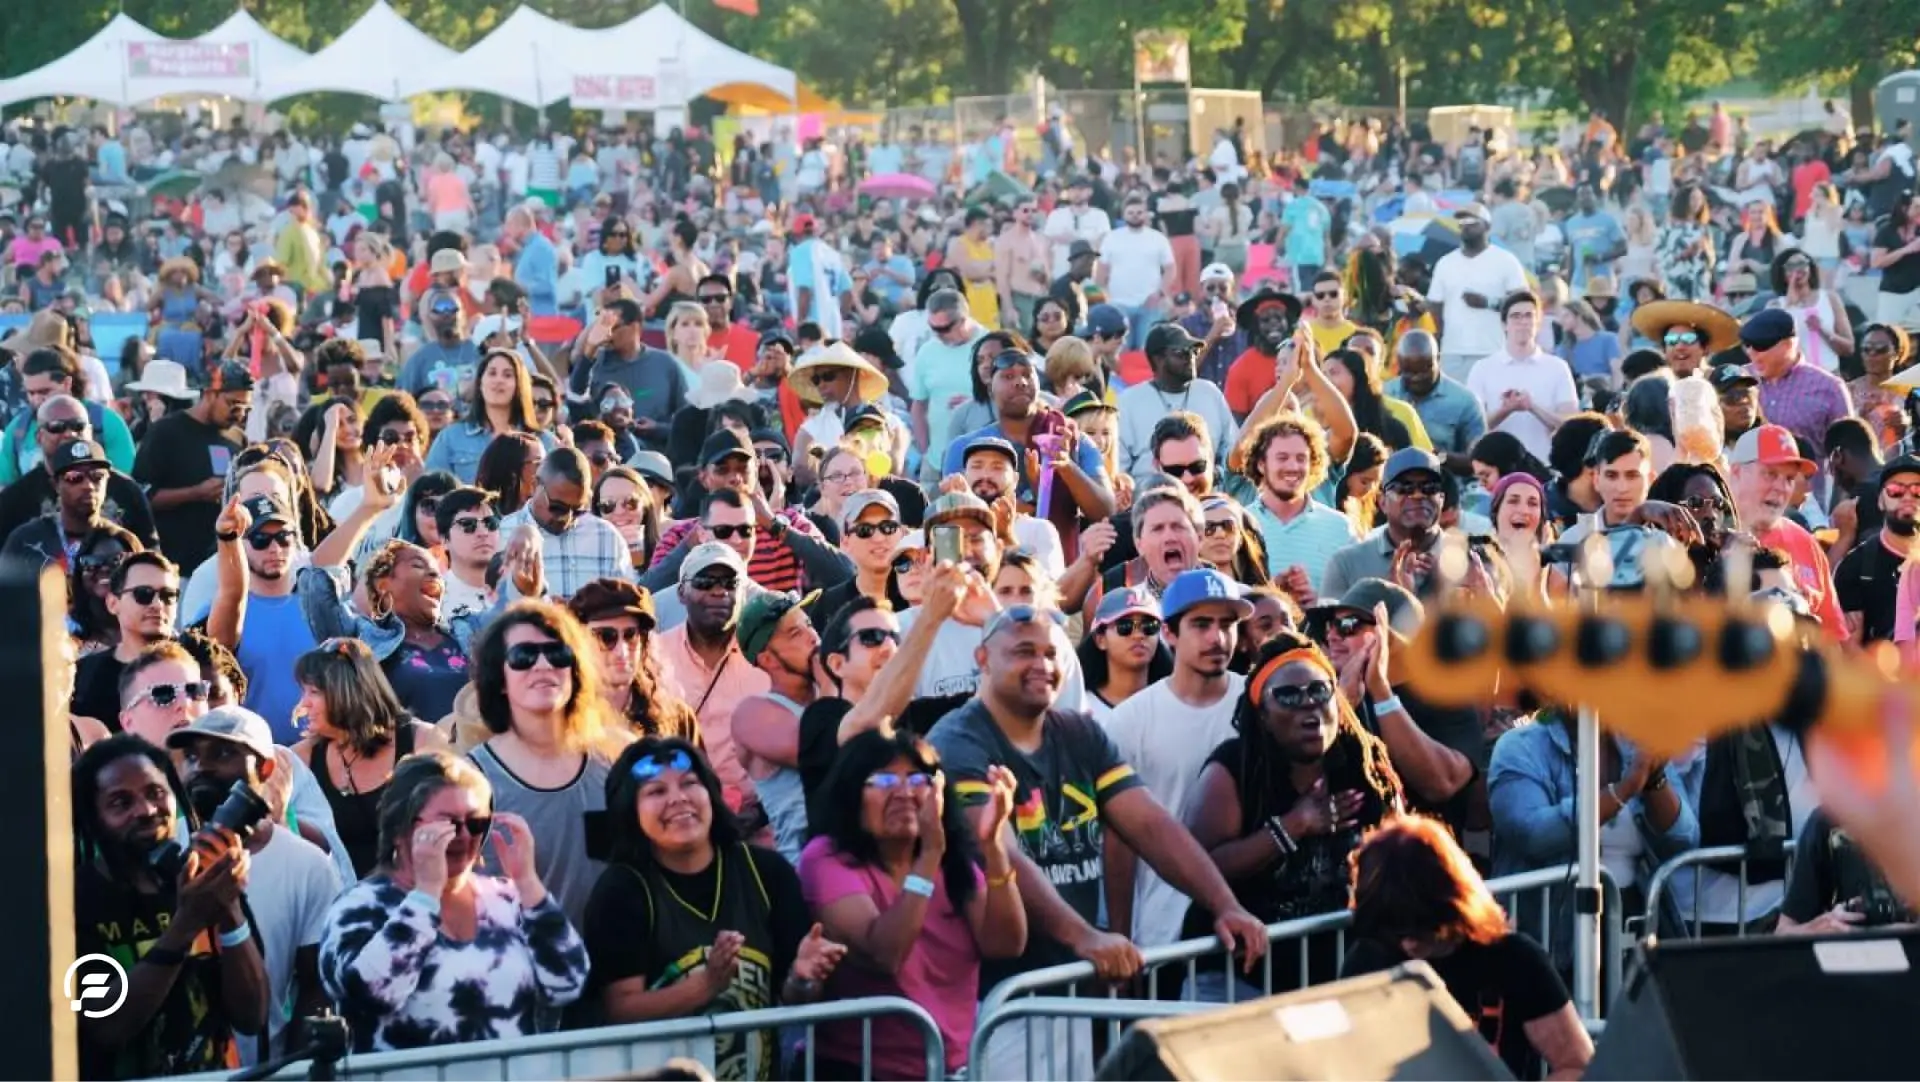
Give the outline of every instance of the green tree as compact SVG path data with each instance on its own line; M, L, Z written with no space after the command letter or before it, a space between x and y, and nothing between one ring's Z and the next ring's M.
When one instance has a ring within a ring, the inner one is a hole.
M1794 88L1810 83L1846 85L1856 126L1869 126L1874 114L1874 90L1882 78L1920 63L1920 0L1774 0L1761 6L1752 21L1758 48L1766 60L1755 69L1772 89Z

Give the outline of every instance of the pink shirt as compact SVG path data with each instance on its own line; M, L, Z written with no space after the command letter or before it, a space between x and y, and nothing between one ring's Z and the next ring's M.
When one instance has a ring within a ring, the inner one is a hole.
M9 246L9 258L15 266L30 270L37 267L39 261L45 253L63 251L63 244L49 232L39 242L32 241L24 233L15 237Z
M738 704L748 697L769 692L771 679L743 656L736 642L730 636L727 650L718 667L709 667L690 644L685 623L657 636L656 647L664 679L696 713L711 765L720 779L727 804L736 812L755 789L739 759L731 731L731 719Z
M470 209L470 202L468 188L464 180L454 172L434 174L428 178L425 187L425 200L431 215Z
M827 999L843 1000L869 996L902 996L925 1008L938 1024L945 1042L949 1072L965 1065L977 1015L976 997L981 959L967 916L955 908L945 889L944 876L935 876L935 891L927 906L921 933L896 976L887 977L852 964L839 966L828 980ZM903 891L878 867L857 864L834 849L826 837L812 839L802 851L798 869L805 899L812 910L853 895L865 893L884 914ZM878 1017L872 1020L873 1078L921 1078L926 1073L922 1040L915 1028L898 1018ZM820 1025L821 1056L857 1065L862 1054L862 1027L859 1021ZM973 868L976 895L986 889L983 872Z

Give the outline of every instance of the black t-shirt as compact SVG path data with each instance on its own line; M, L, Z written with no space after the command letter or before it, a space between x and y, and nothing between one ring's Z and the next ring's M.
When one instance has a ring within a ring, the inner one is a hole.
M43 174L49 189L51 216L64 223L75 224L83 217L87 209L86 190L90 177L89 167L84 159L77 157L63 157L46 163Z
M800 716L797 752L797 767L800 774L811 823L823 822L825 817L814 814L813 807L818 794L824 791L825 782L837 758L839 749L838 732L840 725L854 705L848 699L834 697L817 699L806 707Z
M227 438L222 430L201 422L183 410L155 421L138 449L132 476L152 491L191 488L213 477L225 477L239 446ZM222 506L218 499L182 504L154 514L163 552L180 567L195 568L212 555L215 549L214 526Z
M1849 551L1834 569L1835 592L1843 613L1861 613L1863 620L1864 642L1892 640L1896 621L1896 596L1903 558L1889 551L1877 533L1862 541Z
M1800 833L1781 911L1785 917L1804 925L1838 904L1853 903L1865 916L1864 926L1873 927L1916 921L1915 911L1901 902L1878 871L1847 832L1835 826L1820 808L1813 810Z
M1883 269L1879 289L1879 293L1903 295L1920 288L1920 253L1911 253L1900 258ZM1907 242L1896 227L1888 223L1877 230L1872 243L1873 247L1894 251L1903 248Z
M1488 945L1466 943L1444 957L1425 959L1516 1078L1539 1078L1539 1059L1524 1031L1526 1024L1557 1012L1571 1000L1547 953L1532 939L1522 933L1510 933ZM1349 949L1342 967L1342 976L1354 976L1390 969L1409 960L1398 946L1361 938Z
M101 722L112 732L119 732L120 699L118 683L127 665L118 660L113 649L104 649L83 657L77 662L71 710L76 716L92 718Z
M396 292L391 286L367 286L355 292L354 301L357 321L356 332L358 339L380 342L386 340L385 327L388 320L397 321L399 313Z
M157 1011L140 1031L118 1049L108 1049L83 1039L80 1043L80 1077L88 1079L131 1079L210 1071L232 1071L239 1066L235 1033L223 1015L219 964L210 933L200 934ZM170 878L158 894L144 894L111 880L91 861L74 869L75 955L104 954L116 959L129 974L165 931L178 904Z
M52 476L44 467L27 471L19 480L0 491L0 540L34 519L58 511L58 503ZM111 520L135 534L148 549L157 547L158 538L149 504L141 486L127 475L115 471L109 474L105 501L99 516Z

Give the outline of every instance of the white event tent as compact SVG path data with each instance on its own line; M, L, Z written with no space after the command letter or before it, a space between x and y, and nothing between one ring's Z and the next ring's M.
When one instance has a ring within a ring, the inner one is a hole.
M400 72L397 89L402 96L441 91L478 91L491 93L528 106L543 107L568 97L571 87L571 72L564 58L582 48L585 40L598 32L571 27L524 5L515 9L504 22L464 52L433 65L411 67Z
M569 79L580 85L569 87L575 107L647 107L657 104L680 107L693 97L724 90L717 98L763 103L770 98L789 105L797 101L798 81L794 73L730 47L705 33L667 4L657 4L635 18L604 30L592 32L565 58Z
M0 83L0 105L40 97L80 97L119 106L132 106L166 96L220 96L249 101L259 101L264 73L288 67L305 59L305 53L269 32L244 11L238 11L219 26L191 40L162 36L122 13L77 48L50 64Z
M455 58L457 54L407 21L384 0L378 0L338 37L315 54L276 72L270 69L263 82L262 98L269 101L311 92L357 93L385 101L402 101L404 72L433 67Z

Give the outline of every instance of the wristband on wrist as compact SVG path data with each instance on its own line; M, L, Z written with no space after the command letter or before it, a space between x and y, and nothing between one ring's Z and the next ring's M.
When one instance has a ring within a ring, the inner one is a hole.
M410 901L436 918L441 914L442 906L440 898L415 888L407 894L403 902Z
M1282 816L1276 815L1269 818L1266 824L1266 830L1283 858L1290 856L1298 850L1298 844L1285 828Z
M1373 709L1376 716L1381 716L1398 712L1404 712L1404 705L1400 697L1396 694L1390 694L1387 698L1373 701Z
M903 891L929 900L935 892L935 884L928 878L917 875L908 875L903 882Z
M223 543L230 543L239 540L241 535L237 532L216 532L216 540Z
M217 938L219 946L223 949L231 949L236 948L248 941L252 936L252 930L250 922L243 922L240 926L229 932L220 932Z

